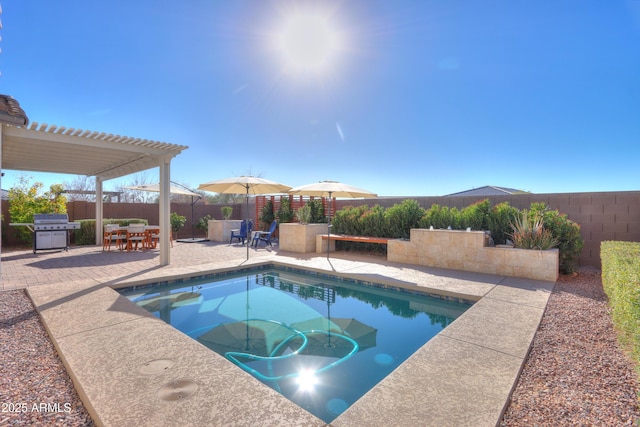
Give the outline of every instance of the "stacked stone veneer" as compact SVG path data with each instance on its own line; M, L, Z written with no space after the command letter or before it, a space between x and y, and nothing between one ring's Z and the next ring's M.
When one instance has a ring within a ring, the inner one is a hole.
M488 246L488 235L482 231L435 230L426 229L411 229L410 240L392 240L388 241L387 256L388 261L442 268L526 278L548 281L557 281L559 268L559 253L557 249L542 251Z

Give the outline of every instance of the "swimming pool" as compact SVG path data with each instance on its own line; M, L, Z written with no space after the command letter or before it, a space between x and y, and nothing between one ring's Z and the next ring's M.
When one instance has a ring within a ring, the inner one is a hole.
M127 290L121 293L129 299L221 355L327 423L331 421L372 388L430 339L471 306L423 295L373 286L365 286L355 281L292 269L267 267L250 269L218 276Z

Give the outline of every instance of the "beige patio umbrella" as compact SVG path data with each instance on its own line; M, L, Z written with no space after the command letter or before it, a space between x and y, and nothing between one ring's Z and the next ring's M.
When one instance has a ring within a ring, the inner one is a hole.
M262 178L251 176L240 176L208 182L199 185L198 189L201 190L224 194L246 194L247 216L249 211L248 208L249 204L248 199L250 194L256 195L261 194L274 194L288 192L292 187ZM249 238L247 244L247 259L249 259ZM249 218L246 220L248 225Z
M331 217L331 203L332 197L339 198L360 198L377 197L377 194L368 191L354 186L335 181L323 181L315 183L309 184L293 188L288 192L292 194L313 196L316 197L329 197L329 207L327 233L328 238L327 245L327 258L329 258Z
M170 193L191 196L191 223L192 235L191 239L178 239L178 241L191 243L194 242L201 242L207 239L196 239L194 229L194 205L203 197L199 194L194 192L185 187L178 187L178 184L172 182L170 185ZM160 192L160 183L155 183L153 184L145 184L129 186L125 186L124 188L137 191Z

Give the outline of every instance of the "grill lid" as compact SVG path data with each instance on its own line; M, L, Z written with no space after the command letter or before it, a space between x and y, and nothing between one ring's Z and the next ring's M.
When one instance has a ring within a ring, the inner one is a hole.
M68 215L60 213L54 213L52 214L34 214L34 224L62 224L68 222Z

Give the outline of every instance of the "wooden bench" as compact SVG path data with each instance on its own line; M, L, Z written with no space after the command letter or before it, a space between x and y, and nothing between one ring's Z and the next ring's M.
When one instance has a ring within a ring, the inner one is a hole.
M390 238L382 237L355 236L349 235L342 235L332 234L329 236L325 234L321 235L317 235L316 253L322 253L327 251L327 244L331 245L329 251L335 251L335 241L348 241L355 242L368 243L387 244ZM330 241L327 243L328 238Z

